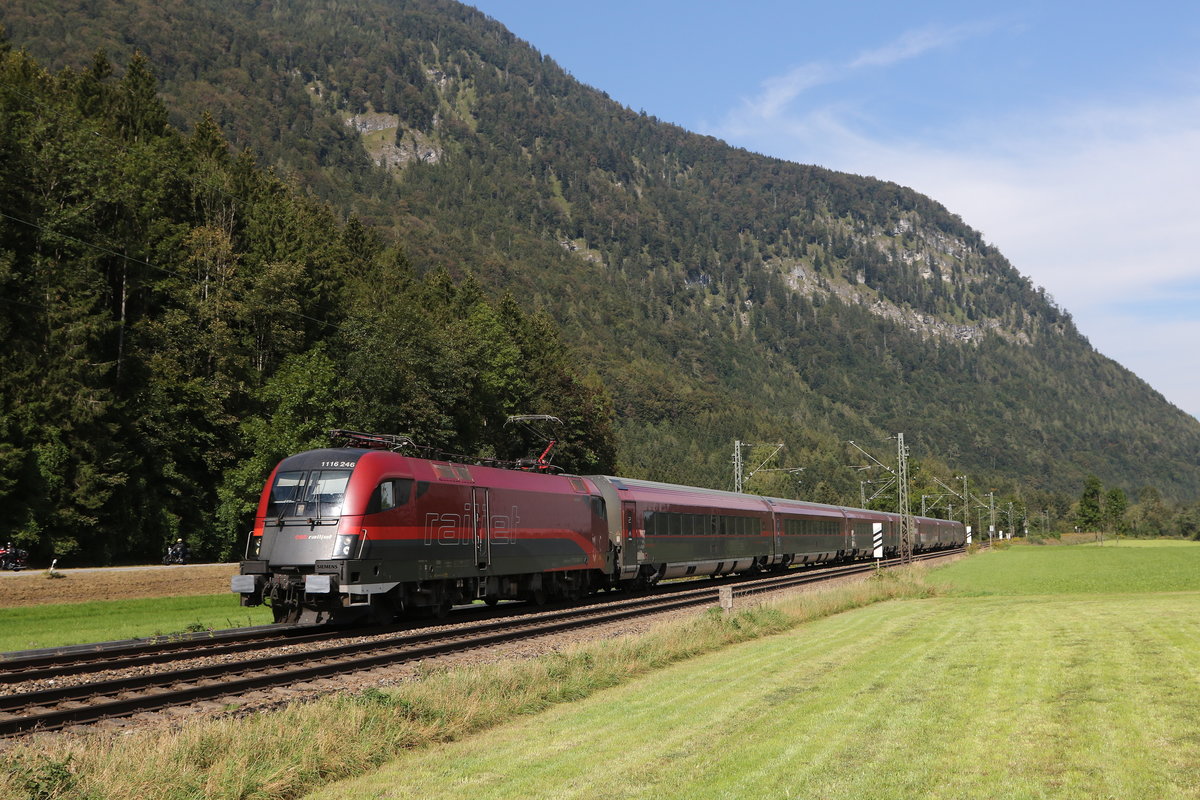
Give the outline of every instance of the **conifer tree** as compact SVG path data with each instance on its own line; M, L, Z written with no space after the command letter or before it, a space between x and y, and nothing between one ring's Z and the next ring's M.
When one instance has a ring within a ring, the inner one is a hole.
M1101 496L1104 488L1099 478L1090 474L1086 479L1084 488L1080 496L1076 520L1081 531L1090 532L1100 530L1104 520L1101 505Z

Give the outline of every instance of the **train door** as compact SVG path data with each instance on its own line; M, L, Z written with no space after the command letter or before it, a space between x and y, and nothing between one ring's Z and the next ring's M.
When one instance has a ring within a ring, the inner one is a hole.
M481 570L487 569L491 564L490 488L473 486L471 490L472 494L472 532L476 567Z
M638 540L636 533L636 504L632 502L622 502L622 524L624 543L623 551L626 555L625 560L626 564L638 563L645 558L645 539Z
M782 540L784 523L782 518L772 507L771 516L773 528L773 533L771 545L770 560L772 564L779 563L783 554L783 544Z

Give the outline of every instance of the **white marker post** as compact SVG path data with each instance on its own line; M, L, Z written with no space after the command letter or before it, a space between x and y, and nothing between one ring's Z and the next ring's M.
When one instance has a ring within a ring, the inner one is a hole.
M728 615L733 611L733 594L732 587L728 586L723 586L719 588L719 600L720 606L723 610L724 614Z

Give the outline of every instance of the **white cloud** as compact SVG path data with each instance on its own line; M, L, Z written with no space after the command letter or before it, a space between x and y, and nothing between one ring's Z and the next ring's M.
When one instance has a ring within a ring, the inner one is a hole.
M947 47L990 30L992 24L973 24L952 27L932 26L904 33L894 40L876 49L865 51L843 66L816 62L802 64L781 75L768 77L761 84L762 90L757 96L743 101L742 117L766 120L776 119L794 101L805 92L816 87L842 80L861 70L890 66L902 61L918 57L930 51Z
M985 33L993 28L993 24L985 23L950 27L934 26L906 32L893 41L873 50L864 51L848 65L851 69L888 66L920 56L930 51L944 48L981 34Z
M781 76L768 78L763 83L763 91L759 96L746 102L746 109L751 116L767 120L776 118L789 104L805 91L827 82L833 78L828 68L818 64L806 64L798 67Z

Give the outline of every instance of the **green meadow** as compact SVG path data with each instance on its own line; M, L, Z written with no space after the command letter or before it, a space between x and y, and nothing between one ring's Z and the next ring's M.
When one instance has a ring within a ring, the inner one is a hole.
M309 800L373 798L663 798L1166 798L1200 797L1200 547L1188 542L1141 548L1124 543L1116 547L1017 548L981 554L929 574L940 598L880 603L688 661L586 699L438 748L411 750L377 772L315 792Z
M1200 542L1177 540L1121 540L1100 545L1095 544L1049 547L1019 545L960 561L953 565L931 572L930 580L936 585L959 593L1014 596L1182 592L1200 590Z
M0 608L0 653L84 643L169 635L180 632L268 624L271 620L270 609L241 607L237 596L227 592L221 595L109 601Z
M944 568L885 573L862 583L798 595L776 605L746 607L728 618L715 611L660 627L648 635L596 641L540 658L458 668L428 668L420 679L396 686L334 696L274 713L194 721L175 729L31 741L0 754L0 794L37 791L61 798L295 798L353 800L415 798L824 798L828 800L890 798L1200 798L1200 547L1183 542L1144 548L1123 543L1116 547L1015 547L977 554Z

